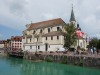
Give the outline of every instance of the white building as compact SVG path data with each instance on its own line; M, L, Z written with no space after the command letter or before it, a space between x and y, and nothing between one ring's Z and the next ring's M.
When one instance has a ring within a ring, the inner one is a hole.
M0 41L0 48L4 48L4 42L2 41Z
M34 52L37 51L57 51L58 48L62 48L64 45L64 36L65 34L63 26L66 24L61 18L58 18L56 19L44 21L43 22L33 23L26 25L26 30L23 31L23 35L24 37L23 42L24 42L23 46L23 50L26 51L26 50ZM83 48L86 48L86 39L85 35L83 39L83 37L78 39L77 42L76 48L78 46L80 46ZM72 22L76 24L76 20L75 19L73 9L72 9L71 13L70 22Z
M27 28L23 33L25 38L24 49L26 50L33 51L37 51L35 50L40 51L56 51L58 48L63 47L64 43L64 32L60 31L62 30L62 26L65 25L65 22L60 18L56 19L40 22L38 23L33 23L28 25Z

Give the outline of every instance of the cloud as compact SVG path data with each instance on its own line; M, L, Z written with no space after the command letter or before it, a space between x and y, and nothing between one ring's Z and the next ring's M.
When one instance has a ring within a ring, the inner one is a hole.
M46 20L56 18L60 18L58 17L62 18L67 24L69 22L70 14L72 6L72 3L74 7L74 11L76 19L83 31L89 35L92 35L100 33L100 14L99 16L100 10L100 1L98 0L1 0L0 3L0 24L5 26L20 30L24 30L25 29L25 25L31 23L31 21L33 22L37 22Z
M91 37L96 37L100 39L100 33L92 35L89 36Z

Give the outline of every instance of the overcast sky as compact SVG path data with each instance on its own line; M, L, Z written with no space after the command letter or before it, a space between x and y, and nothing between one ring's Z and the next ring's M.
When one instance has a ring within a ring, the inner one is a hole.
M77 22L81 25L80 26L84 32L88 34L88 35L94 37L92 36L99 37L100 39L100 0L0 0L0 39L8 38L13 35L21 35L23 30L25 29L25 25L31 23L31 20L33 23L42 21L51 19L60 18L61 18L67 23L69 22L72 6L73 3L75 17Z

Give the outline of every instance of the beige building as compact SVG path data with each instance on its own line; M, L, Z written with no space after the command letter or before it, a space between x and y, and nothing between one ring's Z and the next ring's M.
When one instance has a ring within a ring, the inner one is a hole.
M24 43L25 41L24 45L24 49L26 50L33 51L37 51L35 50L40 51L56 51L58 48L63 47L64 43L64 34L66 33L62 32L62 26L65 25L65 22L60 18L56 19L40 22L36 23L34 23L30 24L26 26L27 28L23 33L25 38Z
M67 24L60 18L58 18L56 19L51 20L35 23L33 23L26 25L26 30L23 31L23 37L24 35L23 44L24 42L23 46L23 50L26 51L26 50L34 52L37 51L57 51L58 48L62 48L64 45L64 37L65 33L64 32L63 25ZM82 47L82 48L86 48L86 42L85 37L86 39L85 35L83 39L83 37L78 40L77 43L79 43L75 46L73 47L77 47L78 45ZM70 22L72 22L76 24L76 20L75 19L73 9L72 9L71 13Z

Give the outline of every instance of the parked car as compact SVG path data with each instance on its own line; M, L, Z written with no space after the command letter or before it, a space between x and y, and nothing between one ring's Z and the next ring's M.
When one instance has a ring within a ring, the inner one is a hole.
M64 52L65 50L65 48L61 47L62 48L58 48L56 52L61 53L59 52Z

